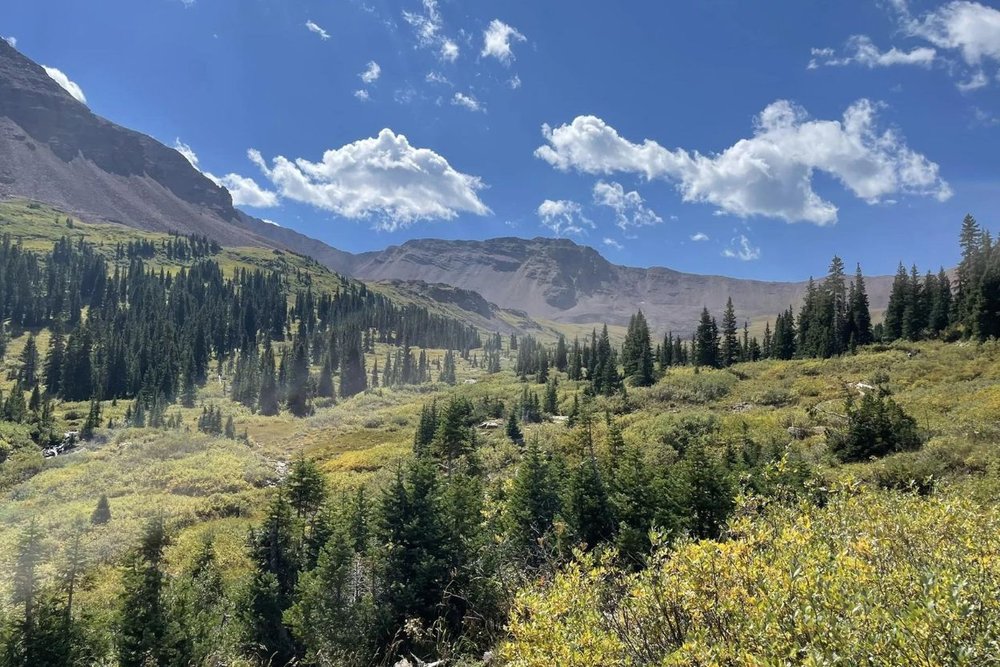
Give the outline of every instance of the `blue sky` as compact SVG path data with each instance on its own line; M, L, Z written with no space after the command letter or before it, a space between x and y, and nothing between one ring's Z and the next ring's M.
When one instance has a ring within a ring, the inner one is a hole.
M93 111L183 149L199 168L231 189L242 209L350 251L370 250L420 237L566 236L595 247L616 263L770 279L796 279L823 273L834 252L872 273L891 273L900 260L931 268L956 262L958 225L967 211L991 228L1000 199L1000 10L977 2L806 2L801 0L608 3L588 0L471 3L454 0L101 0L7 0L0 16L0 34L61 78L74 82Z

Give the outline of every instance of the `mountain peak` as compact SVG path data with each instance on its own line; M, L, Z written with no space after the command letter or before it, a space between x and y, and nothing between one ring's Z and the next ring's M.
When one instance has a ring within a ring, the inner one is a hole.
M238 225L239 219L228 191L208 179L175 150L146 135L115 124L100 117L70 95L37 64L4 41L0 43L0 197L34 199L51 204L82 217L110 221L156 231L174 231L205 234L228 245L275 245Z

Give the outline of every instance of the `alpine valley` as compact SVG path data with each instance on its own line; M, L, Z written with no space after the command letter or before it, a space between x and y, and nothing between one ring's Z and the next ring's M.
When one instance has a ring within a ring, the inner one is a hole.
M414 239L373 252L351 253L239 210L229 190L175 149L96 114L6 39L0 44L0 665L213 666L321 666L1000 665L1000 246L972 215L949 221L962 261L952 268L901 266L894 276L867 276L835 256L807 282L774 282L617 265L592 248L565 238ZM403 14L448 61L436 2L423 0L425 15ZM482 59L526 40L517 31L484 44ZM366 85L378 80L377 65L360 76ZM309 37L331 37L310 20Z

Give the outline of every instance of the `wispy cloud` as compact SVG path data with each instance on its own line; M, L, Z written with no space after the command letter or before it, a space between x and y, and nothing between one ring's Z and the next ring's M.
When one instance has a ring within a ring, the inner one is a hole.
M604 245L613 248L617 250L621 250L625 247L621 243L609 237L605 237L602 241Z
M594 223L583 215L582 208L579 203L569 200L552 200L546 199L538 206L537 213L542 224L558 236L584 233L586 228L595 228Z
M305 26L309 31L319 35L321 39L328 40L330 37L329 33L324 29L313 21L308 19Z
M690 241L701 242L710 240L710 237L706 234L702 232L698 232L690 236Z
M617 226L624 230L633 227L649 226L663 222L662 218L645 205L644 200L637 191L625 191L622 185L616 182L597 181L593 189L594 204L611 208L614 212Z
M381 68L377 62L373 61L369 61L364 71L359 74L359 76L365 84L371 84L378 80L381 74Z
M886 51L881 51L867 35L855 35L849 39L843 53L839 55L831 48L812 49L808 69L816 69L822 66L836 66L859 65L870 69L895 66L915 66L930 67L936 59L937 51L929 47L917 47L907 51L893 47Z
M443 20L440 13L437 0L422 0L422 12L413 12L404 10L402 14L404 21L411 26L415 33L418 47L436 50L440 59L446 62L454 62L460 56L460 49L455 40L444 34L443 29Z
M467 95L461 92L456 92L451 101L452 105L464 107L470 111L477 112L485 110L480 101L471 95Z
M752 261L760 258L761 252L759 247L752 246L750 240L744 235L740 235L731 240L730 247L723 250L723 257L738 259L742 261Z

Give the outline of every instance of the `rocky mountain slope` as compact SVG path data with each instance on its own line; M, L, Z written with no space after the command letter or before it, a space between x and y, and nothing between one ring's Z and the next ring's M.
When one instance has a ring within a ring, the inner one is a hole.
M176 231L205 234L229 246L275 246L279 244L254 232L251 225L240 225L229 193L199 173L176 151L143 134L125 128L99 117L67 93L41 67L0 39L0 197L34 199L90 219L116 222L151 231Z
M740 317L753 320L772 316L791 305L797 308L806 289L806 282L768 282L680 272L665 268L634 268L612 264L592 248L564 239L538 238L499 238L482 241L415 240L377 252L354 255L333 268L365 280L410 280L449 284L472 290L502 307L522 310L533 317L568 323L625 323L633 312L641 307L654 327L686 334L691 331L704 305L717 314L731 295ZM892 277L873 277L866 280L872 308L877 311L886 307Z

